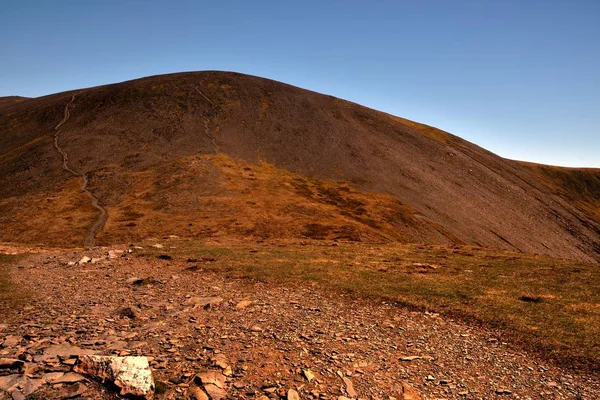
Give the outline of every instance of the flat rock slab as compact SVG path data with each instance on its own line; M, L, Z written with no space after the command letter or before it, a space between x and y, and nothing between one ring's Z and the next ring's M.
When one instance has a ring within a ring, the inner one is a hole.
M70 372L64 374L53 381L53 384L65 383L70 384L78 382L85 381L86 379L85 377L77 373Z
M94 350L85 349L75 346L68 344L60 344L54 345L48 347L44 350L43 355L48 358L54 358L59 357L65 359L86 355L92 355L96 353Z
M22 338L18 336L12 335L7 335L2 342L2 347L14 347L20 344L22 340Z
M16 374L5 376L0 377L0 389L12 394L13 398L23 398L33 393L46 383L43 379L33 379L24 375Z
M225 384L226 378L221 372L217 371L209 371L207 372L203 372L196 375L197 379L199 379L201 384L205 386L208 385L214 385L220 388L224 388Z
M52 384L53 383L64 376L66 374L63 372L50 372L43 375L42 378L45 382Z
M22 360L6 358L0 358L0 369L17 369L21 368L24 364Z
M204 386L204 388L208 394L211 400L221 400L227 397L227 394L225 390L213 384L209 384Z

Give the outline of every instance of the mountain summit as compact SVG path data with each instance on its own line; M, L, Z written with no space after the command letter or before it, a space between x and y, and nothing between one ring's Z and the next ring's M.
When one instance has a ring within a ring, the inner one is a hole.
M263 78L234 73L210 71L157 76L30 99L14 97L0 99L0 241L60 245L104 245L167 235L218 240L259 240L322 239L482 246L584 260L600 260L600 170L551 167L507 160L444 131L338 99Z

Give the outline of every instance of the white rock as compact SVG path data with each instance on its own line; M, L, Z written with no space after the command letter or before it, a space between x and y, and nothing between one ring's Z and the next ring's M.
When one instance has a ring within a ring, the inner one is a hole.
M116 259L123 256L125 253L125 251L123 250L109 250L107 255L110 260Z
M124 396L129 395L141 397L147 399L152 399L154 395L155 385L152 376L147 357L138 357L130 356L126 357L104 356L82 356L73 370L99 379L103 382L110 381L120 388L120 395Z
M81 258L78 263L80 265L85 264L91 262L92 259L89 257L85 256Z

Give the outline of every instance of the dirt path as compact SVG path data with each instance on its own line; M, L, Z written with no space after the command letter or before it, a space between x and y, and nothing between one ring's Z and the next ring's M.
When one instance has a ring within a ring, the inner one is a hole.
M108 258L104 249L91 252L67 252L37 255L23 261L12 277L17 285L36 294L37 300L24 309L13 314L0 334L0 344L4 340L3 357L19 357L32 362L32 379L42 379L46 371L56 371L60 362L52 359L36 362L49 346L67 343L103 354L150 356L154 376L163 391L156 399L183 399L194 384L194 375L209 369L223 379L227 399L285 399L290 388L297 391L302 399L483 399L599 399L600 385L597 377L564 370L504 342L500 331L479 328L435 314L411 311L388 303L329 292L308 283L292 287L228 278L225 273L215 273L203 270L202 261L189 262L136 257L129 253L118 252L121 257ZM84 398L113 399L118 398L99 383L85 382L77 388ZM39 399L62 398L74 385L59 386L46 385L40 389ZM83 254L96 258L95 262L73 265ZM410 390L420 393L420 397L409 397Z
M205 112L204 114L204 118L205 134L210 140L215 150L215 153L218 153L220 149L217 143L216 144L216 139L212 133L210 133L209 126L209 119ZM216 107L214 103L197 87L195 87L195 89L204 99L210 103L213 108L215 108Z
M85 240L85 245L89 247L94 247L97 235L103 228L108 218L108 213L106 209L100 205L97 197L87 188L88 186L89 180L86 174L79 173L69 167L68 162L69 161L67 152L62 149L59 144L59 135L62 129L62 126L70 119L70 106L74 103L76 95L80 93L73 94L71 99L65 106L63 119L55 126L54 142L54 146L61 155L63 159L62 166L64 170L81 179L81 190L84 191L89 198L92 206L98 210L99 214L96 220L92 226Z

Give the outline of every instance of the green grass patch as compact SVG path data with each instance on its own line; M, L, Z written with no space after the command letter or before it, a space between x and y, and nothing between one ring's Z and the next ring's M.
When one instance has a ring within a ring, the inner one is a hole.
M178 241L169 254L175 259L197 258L214 259L214 262L199 264L200 269L218 271L232 277L284 283L316 282L325 288L354 293L361 296L392 300L410 306L460 317L489 326L503 329L516 340L551 357L579 365L596 365L600 359L600 264L583 263L540 256L468 247L455 248L446 246L341 244L335 248L317 240L310 245L206 245L191 241ZM158 253L148 249L143 255L155 257Z

